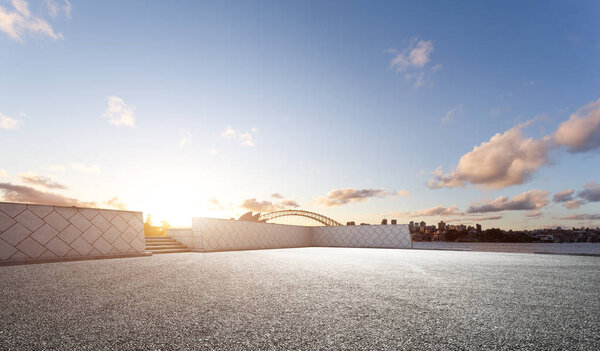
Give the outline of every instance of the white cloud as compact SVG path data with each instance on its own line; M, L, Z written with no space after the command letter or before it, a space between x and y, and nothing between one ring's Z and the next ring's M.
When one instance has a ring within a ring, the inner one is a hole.
M446 174L442 173L441 166L431 173L435 176L428 183L429 188L454 187L463 186L469 183L490 188L500 188L524 183L541 167L549 163L549 157L552 150L560 150L559 146L565 146L569 152L575 153L591 151L600 149L600 99L580 109L570 116L569 120L563 122L551 136L546 136L540 139L523 138L522 129L534 122L537 118L518 125L508 130L502 134L498 133L487 142L483 142L461 157L456 169Z
M229 126L221 133L221 137L228 138L234 138L236 135L236 131L230 127Z
M241 134L240 133L239 139L240 137L241 144L244 145L252 147L256 146L255 145L252 134L250 132L246 132Z
M568 151L573 153L584 152L600 148L600 99L579 109L576 113L572 114L568 120L562 123L553 135L553 140L560 145L566 146Z
M412 73L407 73L405 74L405 78L407 82L413 82L413 86L414 88L418 88L425 85L425 84L429 79L429 77L423 72L416 72Z
M117 198L116 196L111 199L107 201L104 202L104 204L111 208L121 210L127 210L127 206L124 202L120 201L118 197Z
M401 190L394 193L395 196L404 197L410 196L412 194L409 191L405 190Z
M563 206L568 209L578 209L583 203L584 205L584 201L580 200L571 200L563 203Z
M56 33L50 24L39 17L32 15L29 10L27 1L22 0L12 0L13 11L0 5L0 31L5 33L14 40L22 40L23 36L27 34L32 35L43 35L55 40L62 39L63 37L61 33Z
M87 165L79 163L73 163L69 166L74 170L86 173L92 173L96 174L100 173L100 167L97 165Z
M396 69L398 72L407 70L409 68L423 68L430 60L430 56L434 49L433 41L426 41L413 39L409 46L396 55L390 62L390 66Z
M431 61L430 57L435 48L432 41L419 40L415 38L413 38L405 49L399 52L394 49L387 50L386 52L395 54L395 55L390 62L390 67L397 72L406 72L404 75L407 81L415 82L413 84L415 88L421 87L429 80L429 76L439 70L443 66L439 63L431 68L431 72L427 71L428 75L424 70L426 65Z
M257 201L256 198L253 198L244 200L240 207L253 212L270 212L287 208L296 208L300 206L295 200L290 199L284 200L279 203L275 203L271 201Z
M221 134L221 137L229 139L238 139L241 145L252 147L256 146L253 139L254 134L259 130L255 127L251 128L250 131L244 132L240 132L228 126Z
M550 201L548 197L550 193L549 191L532 190L516 195L511 199L505 196L501 196L490 202L485 202L481 204L472 204L467 211L467 213L479 213L496 212L510 210L538 210L547 205Z
M574 189L568 189L566 190L560 191L555 194L552 201L560 203L561 202L565 202L573 200Z
M473 150L463 155L460 159L456 169L445 175L439 166L433 173L434 178L429 181L428 186L432 188L465 186L466 182L490 188L500 188L512 185L523 184L536 171L542 166L549 163L549 154L551 146L548 138L537 140L523 137L522 130L529 122L513 127L502 134L498 133L488 141L474 147Z
M459 104L450 110L446 112L446 114L441 118L441 122L442 124L446 124L450 122L456 114L462 110L462 104Z
M186 145L191 143L192 139L191 138L191 132L182 129L179 130L180 135L180 139L178 144L180 148Z
M44 0L44 4L45 4L48 11L48 13L52 18L56 18L59 13L64 12L67 18L71 18L71 14L72 6L70 2L66 0L61 4L58 2L54 0Z
M584 190L578 193L579 196L587 201L592 202L599 202L600 200L600 184L594 183L596 182L593 182L586 184Z
M71 18L72 5L71 4L68 0L64 0L64 4L63 9L67 18Z
M439 206L434 207L423 210L420 210L409 215L414 217L431 216L450 216L459 215L463 214L459 211L457 206L454 204L449 207Z
M134 115L133 108L125 103L120 97L115 96L111 96L107 98L107 102L108 106L106 112L102 115L110 118L109 122L114 125L121 126L135 127L135 119Z
M35 186L47 188L52 189L67 189L67 186L54 181L48 177L42 176L34 172L26 172L24 173L20 173L19 175L22 181L25 183L31 184Z
M9 130L13 130L18 129L22 121L12 118L10 118L0 113L0 128L2 129Z
M539 210L533 210L535 211L530 211L525 214L526 217L532 218L536 218L542 216L542 212Z
M351 203L363 202L373 197L383 197L389 195L384 189L361 189L345 188L343 189L336 189L331 191L324 197L318 197L312 202L328 207L335 207Z

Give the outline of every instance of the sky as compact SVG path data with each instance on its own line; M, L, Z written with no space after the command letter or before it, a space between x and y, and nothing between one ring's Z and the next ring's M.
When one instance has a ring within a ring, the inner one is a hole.
M146 1L0 0L0 201L73 205L136 210L178 226L190 226L192 216L235 218L248 211L263 212L294 208L321 213L343 223L350 221L378 224L382 219L473 224L510 229L600 226L600 21L600 1L457 1L453 2L401 1L255 1L251 2L195 1L150 2Z

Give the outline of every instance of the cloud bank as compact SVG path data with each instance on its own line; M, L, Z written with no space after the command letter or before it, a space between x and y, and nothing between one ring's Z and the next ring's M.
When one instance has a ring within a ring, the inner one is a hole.
M531 190L514 196L512 200L505 196L501 196L490 202L472 205L468 208L467 213L479 213L496 212L510 210L512 211L517 210L537 210L547 205L550 201L548 197L549 191Z
M575 214L564 217L563 217L559 219L568 220L600 220L600 214Z
M92 207L102 207L120 209L126 209L127 206L115 197L105 202L88 202L58 194L39 190L32 187L21 185L17 185L10 183L0 183L0 200L10 202L28 203L48 205L63 206Z

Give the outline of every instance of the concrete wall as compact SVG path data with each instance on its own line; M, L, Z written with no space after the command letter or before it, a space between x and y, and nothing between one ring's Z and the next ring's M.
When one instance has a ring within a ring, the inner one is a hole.
M197 217L192 219L192 244L191 248L204 251L219 251L232 250L255 249L282 248L311 246L310 233L310 227L283 225L209 218L201 218Z
M398 225L367 225L351 226L311 227L312 246L352 247L394 248L412 248L412 243L408 225L404 224Z
M143 214L139 212L57 206L24 204L0 202L0 261L24 261L78 257L100 257L116 255L138 255L145 252L145 243L143 221Z
M168 230L168 235L192 249L200 251L215 251L296 247L317 246L353 247L400 248L408 248L412 247L410 234L407 225L392 225L321 227L311 227L262 223L197 217L192 220L192 228L177 228Z

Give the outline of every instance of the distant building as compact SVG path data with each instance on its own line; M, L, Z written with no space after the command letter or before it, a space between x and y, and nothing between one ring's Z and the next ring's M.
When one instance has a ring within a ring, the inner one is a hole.
M441 221L438 224L438 231L441 232L445 232L446 230L446 226L445 222Z
M387 225L387 219L382 219L381 224L382 225Z
M397 220L396 219L392 219L391 221L391 225L397 225Z
M482 230L482 226L480 224L476 224L476 228L477 232L481 232Z
M350 226L354 226L355 224L355 222L354 221L350 221L345 225Z

